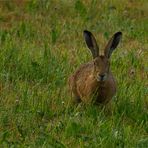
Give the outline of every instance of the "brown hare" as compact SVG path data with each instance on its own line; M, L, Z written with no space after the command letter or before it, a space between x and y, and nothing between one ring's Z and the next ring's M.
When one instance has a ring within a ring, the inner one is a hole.
M119 43L119 40L120 42L122 36L122 32L119 32L115 33L109 41L107 45L104 50L104 55L99 55L99 48L94 37L91 32L90 32L86 30L84 32L84 36L86 43L92 54L93 58L93 60L85 64L82 64L79 69L75 71L73 75L69 78L69 84L70 90L74 96L76 102L93 103L100 104L104 104L108 103L115 94L116 92L116 83L110 69L110 57L112 53Z

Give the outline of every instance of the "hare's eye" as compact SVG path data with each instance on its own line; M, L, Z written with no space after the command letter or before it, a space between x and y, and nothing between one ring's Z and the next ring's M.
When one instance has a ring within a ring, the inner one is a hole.
M106 63L109 67L110 63L108 60Z
M106 69L107 68L106 70L109 71L110 67L110 63L108 62Z
M110 62L107 62L107 66L109 67L110 66Z
M94 65L97 66L97 61L94 61Z

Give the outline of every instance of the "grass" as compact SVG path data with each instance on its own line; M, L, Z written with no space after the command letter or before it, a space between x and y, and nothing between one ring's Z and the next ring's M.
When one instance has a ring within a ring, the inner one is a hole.
M147 39L148 29L148 21L147 17L148 13L148 5L147 0L137 0L133 1L123 0L119 1L115 0L110 1L84 0L69 1L47 0L42 1L34 0L14 0L12 1L1 1L0 4L0 82L0 147L74 147L100 147L104 148L111 147L130 147L143 148L148 147L148 66L147 53L148 45ZM107 41L114 32L123 31L123 37L122 42L116 51L112 55L111 67L118 83L118 90L116 95L112 101L112 115L108 114L101 108L97 106L81 104L77 106L72 106L69 104L70 96L67 87L67 79L72 72L81 64L91 60L91 55L85 44L82 34L84 29L90 30L96 37L101 49L104 47Z

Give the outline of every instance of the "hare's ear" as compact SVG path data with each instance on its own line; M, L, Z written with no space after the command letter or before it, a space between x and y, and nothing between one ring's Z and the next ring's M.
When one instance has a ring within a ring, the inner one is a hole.
M122 32L119 32L115 33L109 41L106 47L105 48L104 53L107 58L111 58L110 57L112 53L119 43L121 39L122 35Z
M83 34L84 32L84 37L87 45L89 49L90 49L93 56L93 58L95 58L99 56L99 50L98 46L96 42L96 40L92 34L92 33L86 30L84 30Z

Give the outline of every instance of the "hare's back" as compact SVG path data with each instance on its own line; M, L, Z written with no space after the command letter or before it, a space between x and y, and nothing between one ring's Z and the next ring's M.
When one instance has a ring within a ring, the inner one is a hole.
M93 68L94 70L93 63L94 62L90 62L85 64L84 64L79 67L74 74L75 78L75 81L80 80L84 81L83 80L85 81L86 78L93 73Z
M92 73L93 69L93 62L88 62L90 63L83 64L69 77L68 82L70 85L75 85L76 82L80 80L82 81L86 81L84 80Z

